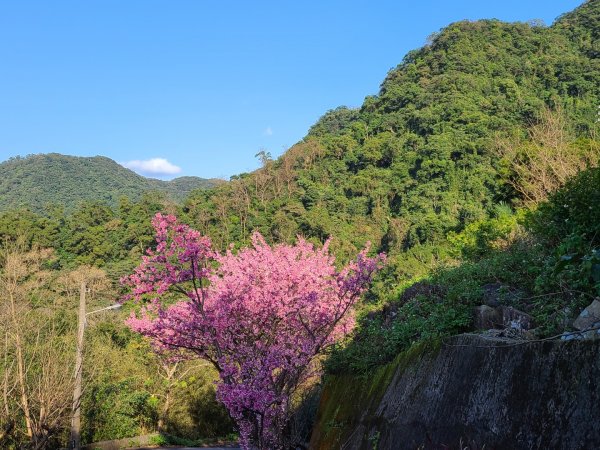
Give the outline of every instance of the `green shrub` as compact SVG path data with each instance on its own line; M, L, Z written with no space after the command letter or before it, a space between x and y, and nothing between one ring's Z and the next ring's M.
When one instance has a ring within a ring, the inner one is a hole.
M450 244L454 247L455 251L459 256L468 257L479 257L483 256L492 250L502 248L510 237L516 231L519 219L523 213L516 214L506 205L502 203L496 206L493 217L482 219L468 224L460 233L450 232L447 237Z
M580 236L582 245L590 247L600 245L600 168L593 168L582 172L567 182L564 187L552 195L547 203L541 204L536 212L531 215L530 220L531 227L536 234L543 237L551 244L557 245L570 236Z

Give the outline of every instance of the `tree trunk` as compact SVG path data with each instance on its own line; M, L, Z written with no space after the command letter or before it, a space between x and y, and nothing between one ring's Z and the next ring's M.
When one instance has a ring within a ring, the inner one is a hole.
M31 414L29 406L29 399L26 387L25 372L25 365L23 353L23 345L20 332L20 327L18 321L16 309L16 300L14 296L14 291L9 293L11 308L11 317L14 329L15 345L17 368L17 377L20 391L21 403L21 407L23 411L26 425L27 435L30 439L33 437Z

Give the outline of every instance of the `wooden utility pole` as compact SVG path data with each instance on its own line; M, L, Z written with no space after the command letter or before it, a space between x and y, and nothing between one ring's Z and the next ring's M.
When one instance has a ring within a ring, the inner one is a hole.
M82 381L83 344L84 332L86 322L86 301L85 296L87 287L85 281L82 281L80 287L80 300L78 320L78 329L76 355L74 391L73 395L72 418L69 443L69 449L80 450L81 446L81 417L80 419L81 411Z

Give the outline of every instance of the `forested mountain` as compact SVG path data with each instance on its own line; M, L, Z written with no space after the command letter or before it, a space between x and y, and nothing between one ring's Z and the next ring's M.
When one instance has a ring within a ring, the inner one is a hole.
M600 1L591 0L548 27L538 23L505 23L498 20L460 21L432 35L426 46L408 53L401 64L389 72L376 96L367 97L360 109L339 108L325 114L310 130L305 138L275 161L263 155L264 168L250 174L245 174L212 192L196 192L186 204L190 220L220 242L247 242L250 230L257 229L274 240L291 240L299 233L322 241L330 235L338 238L334 248L353 251L369 239L381 250L396 253L444 239L448 231L456 231L490 214L499 200L513 205L528 201L533 194L528 190L539 190L535 180L524 179L521 167L538 163L540 172L551 171L552 164L526 156L529 148L542 147L561 153L578 154L579 162L571 161L574 171L597 158L598 149L593 138L597 132L596 113L600 100L599 17Z
M133 200L139 200L144 192L153 191L164 193L169 200L178 202L183 200L193 189L214 187L219 180L208 180L195 177L182 177L169 181L165 181L143 177L105 157L77 157L52 153L31 155L24 158L18 157L12 158L0 164L0 210L28 207L35 211L42 211L49 205L63 205L70 211L80 202L84 200L103 201L112 206L116 206L120 197L127 197Z

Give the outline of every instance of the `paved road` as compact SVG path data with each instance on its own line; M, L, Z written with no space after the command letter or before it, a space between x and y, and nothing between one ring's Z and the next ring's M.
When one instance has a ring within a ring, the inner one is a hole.
M142 447L135 450L239 450L241 447L157 447Z

